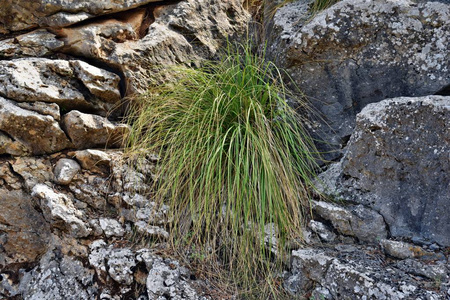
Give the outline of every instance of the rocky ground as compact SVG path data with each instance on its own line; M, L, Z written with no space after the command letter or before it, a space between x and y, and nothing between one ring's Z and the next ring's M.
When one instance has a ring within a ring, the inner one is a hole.
M203 59L213 57L229 38L244 36L250 16L238 0L178 1L101 1L84 5L78 1L19 1L0 3L0 214L0 299L209 299L234 298L216 289L185 260L162 251L169 234L168 206L154 204L149 192L159 158L153 154L139 161L125 158L121 149L123 136L130 129L120 121L126 108L127 96L145 89L148 83L165 81L171 74L160 67L181 64L194 67ZM320 147L327 151L322 173L316 182L325 197L312 201L312 218L305 228L305 246L292 251L291 260L284 273L283 286L292 298L307 299L450 299L450 233L448 207L450 203L450 73L449 69L450 5L447 1L344 0L313 17L309 12L309 1L294 1L282 7L274 14L266 14L263 36L267 43L269 57L289 74L309 98L316 112L311 115L310 130L325 142Z

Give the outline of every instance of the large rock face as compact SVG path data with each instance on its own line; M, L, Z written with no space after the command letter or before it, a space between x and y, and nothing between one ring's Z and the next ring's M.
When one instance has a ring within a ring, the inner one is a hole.
M126 10L160 0L131 0L113 1L109 0L105 1L89 1L79 0L73 1L69 0L34 0L30 1L26 0L20 0L14 1L2 0L0 3L2 9L0 13L0 33L6 33L10 31L26 30L40 26L59 27L66 26L97 16Z
M391 235L398 237L406 237L438 243L445 246L450 246L450 217L448 213L450 202L450 97L440 96L430 96L414 98L396 98L368 105L357 117L356 128L351 138L340 167L333 166L323 177L324 182L331 186L338 187L339 194L345 198L371 207L381 213L389 226Z
M300 89L308 96L319 115L319 128L315 128L319 139L324 140L322 150L339 150L347 141L355 124L355 116L365 105L388 98L403 96L422 96L437 93L450 84L450 72L449 68L450 54L450 5L446 3L424 1L420 3L404 0L400 1L382 0L369 1L353 0L343 0L312 18L308 13L308 2L297 1L279 9L274 18L274 28L269 39L269 54L278 65L286 69ZM326 154L326 158L332 159L338 156L339 152Z

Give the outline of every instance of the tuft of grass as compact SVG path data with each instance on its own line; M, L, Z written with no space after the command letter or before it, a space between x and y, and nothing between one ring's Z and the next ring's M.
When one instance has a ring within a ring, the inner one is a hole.
M336 3L340 1L341 0L316 0L312 2L310 8L310 12L314 15L315 15L321 11L326 9L330 7Z
M309 190L312 185L310 180L316 167L312 141L302 128L302 119L296 111L308 108L304 101L294 99L283 84L281 73L271 62L265 61L264 56L252 54L249 46L242 45L235 47L229 46L221 61L208 62L200 69L178 69L178 79L172 83L150 88L148 92L134 101L129 116L133 132L129 135L129 151L144 156L150 152L157 153L161 156L158 178L155 184L155 199L170 206L172 215L171 240L174 247L203 249L201 258L218 261L229 271L236 286L246 294L278 293L280 285L277 276L286 254L286 241L302 240L302 221L309 208Z

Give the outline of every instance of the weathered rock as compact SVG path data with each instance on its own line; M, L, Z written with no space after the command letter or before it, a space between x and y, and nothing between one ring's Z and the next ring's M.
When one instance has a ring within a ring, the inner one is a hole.
M44 29L38 29L38 30L1 41L0 46L0 57L8 58L31 57L41 57L49 55L55 52L64 46L64 42L57 39L55 34L53 34Z
M97 115L87 114L74 110L63 116L62 124L64 129L67 133L75 147L79 149L102 147L120 147L123 141L123 137L129 132L129 127L124 124L115 124L107 119Z
M352 251L345 252L328 249L321 250L315 249L303 249L292 252L291 273L287 277L284 284L287 291L296 296L305 296L309 290L315 287L314 292L316 299L369 299L441 299L446 297L446 290L441 288L446 285L431 287L435 283L434 279L425 279L419 280L411 276L417 272L406 266L396 268L397 263L389 263L381 255L376 253L373 248L354 247ZM448 277L448 270L442 268L442 264L436 264L431 268L441 275L444 280Z
M53 178L52 166L48 160L42 158L28 157L20 157L11 162L11 167L14 172L20 176L24 183L24 185L27 190L31 190L37 183L51 182Z
M319 234L320 239L326 242L332 242L336 240L336 234L331 231L322 223L317 221L311 220L308 225L311 230L315 232L318 236Z
M54 120L59 121L60 121L60 114L59 107L56 103L34 102L16 102L15 104L19 107L28 110L36 112L40 114L45 115L51 116Z
M16 142L20 142L23 146L14 144L13 149L10 154L18 153L19 154L31 153L37 155L56 152L69 147L72 145L67 137L60 127L57 121L50 116L46 116L35 112L18 107L15 102L0 97L0 130L5 133ZM27 150L23 150L24 146Z
M361 241L372 243L378 243L380 239L386 238L387 234L386 224L385 223L382 216L375 211L365 208L361 205L344 208L337 205L321 201L312 201L312 207L314 212L322 218L331 222L335 229L342 234L356 237Z
M0 96L20 102L32 102L36 101L56 103L65 111L73 109L88 111L93 111L104 115L114 108L117 108L120 96L118 89L119 77L115 74L98 68L76 60L71 61L63 60L52 60L44 58L25 58L8 61L0 61Z
M309 97L314 107L321 115L316 126L312 129L324 143L320 145L322 150L337 150L345 145L355 125L355 116L365 105L388 98L402 96L422 96L432 94L442 90L450 84L450 73L448 61L450 61L450 3L402 1L378 0L374 1L343 0L317 15L311 20L308 11L308 2L298 1L288 4L277 11L274 18L274 29L269 40L269 56L281 67L286 69L302 92ZM327 159L336 158L340 152L332 152L325 155Z
M100 218L99 221L100 226L103 231L108 238L113 236L118 237L122 237L125 233L125 232L122 226L118 221L114 219L104 218Z
M150 237L159 238L164 240L169 238L169 233L165 230L162 228L158 226L151 225L143 221L138 221L134 224L135 226L137 231L140 233Z
M150 82L165 76L167 72L161 72L161 66L168 66L178 64L190 65L203 58L209 58L217 52L229 36L245 31L249 16L238 0L200 2L192 0L188 0L166 5L156 6L152 11L138 10L130 12L125 15L113 16L109 18L75 27L52 30L64 41L65 45L62 51L66 53L98 60L116 68L124 74L127 84L127 91L145 90ZM151 18L144 18L147 13Z
M112 249L109 254L107 262L109 275L117 282L126 285L130 285L133 281L133 273L132 269L136 266L135 255L130 249Z
M188 274L186 274L185 269L181 267L177 261L169 260L165 261L160 258L152 259L152 267L149 271L146 283L149 299L158 299L164 297L168 297L172 299L198 299L200 298L194 289L185 281Z
M75 208L70 198L66 194L56 192L45 184L37 184L32 190L32 196L38 198L40 201L40 206L44 213L45 219L53 225L51 226L62 228L60 229L66 230L75 237L85 237L89 235L91 230L81 219L82 215L80 211Z
M153 2L158 0L138 0L116 1L70 1L60 0L56 1L50 0L36 0L32 1L22 0L18 0L13 2L5 1L1 1L2 9L0 12L0 33L6 33L9 31L16 31L34 28L39 26L52 27L63 27L97 16L127 10Z
M435 260L438 256L433 253L434 252L429 252L420 247L409 243L384 239L380 241L380 245L385 252L387 254L393 257L401 259L412 258L427 258L430 260Z
M31 153L30 152L24 144L14 140L7 135L3 133L0 130L0 155L3 154L9 154L15 156L24 156Z
M334 179L323 181L331 183L331 187L340 197L361 203L380 212L389 226L391 235L395 237L409 237L438 243L444 246L450 246L450 220L446 209L450 204L450 131L448 125L450 121L450 97L438 96L429 96L414 98L396 98L368 105L357 117L357 126L348 146L339 171L324 175L331 175Z
M75 158L78 160L82 167L82 168L93 172L104 173L109 173L111 164L111 158L106 152L98 150L86 149L88 150L76 151L74 154Z
M40 257L46 252L50 233L50 228L40 213L34 209L31 197L22 191L9 191L4 188L0 188L0 203L1 207L0 212L0 273L7 270L14 270L16 265L23 265L32 264L38 261Z
M115 104L119 102L121 97L120 93L118 89L120 79L118 75L99 68L93 66L81 61L72 61L71 64L77 76L89 90L93 95L97 97L103 101L108 103Z
M93 270L85 268L81 262L75 259L68 257L60 257L51 250L42 259L39 265L30 271L24 272L19 286L16 292L11 292L9 296L16 296L20 295L25 299L29 300L52 299L58 300L75 299L95 299L98 294L98 288L94 283L94 274Z
M68 159L64 158L57 161L54 169L55 179L55 181L59 184L64 185L68 185L72 180L75 175L79 172L81 168L79 164L75 161L71 159Z

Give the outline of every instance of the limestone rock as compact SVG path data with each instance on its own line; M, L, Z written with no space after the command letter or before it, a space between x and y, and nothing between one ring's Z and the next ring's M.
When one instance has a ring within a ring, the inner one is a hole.
M65 130L76 148L80 149L102 147L120 147L124 136L128 133L129 127L124 124L114 124L107 119L97 115L87 114L75 110L64 115L62 122Z
M108 238L113 236L118 237L122 237L125 233L125 232L122 226L117 220L106 218L100 218L99 221L100 226L103 231Z
M133 282L133 273L132 269L136 266L135 255L130 249L111 249L111 250L108 256L107 262L108 268L108 272L112 279L119 283L126 285L131 285Z
M76 60L70 61L58 59L54 60L43 58L23 58L7 61L0 61L0 96L20 102L32 102L37 101L55 103L59 105L65 111L73 109L93 111L104 115L117 106L119 99L119 95L118 87L119 77L113 73L98 68ZM87 88L91 93L85 92Z
M14 140L7 135L3 133L0 130L0 155L3 154L9 154L15 156L24 156L28 154L30 154L29 149L23 144L19 142Z
M71 64L77 76L89 90L93 95L97 97L103 101L108 103L115 104L119 102L121 97L120 93L118 89L120 79L118 75L99 68L93 66L81 61L72 61Z
M143 221L138 221L134 224L138 232L147 236L149 236L162 239L164 240L169 238L169 233L165 230L162 228L157 226L151 225Z
M430 258L434 260L437 256L433 253L425 250L421 247L405 242L384 239L380 241L380 244L385 253L393 257L401 259L412 258Z
M184 268L181 267L177 261L169 260L162 260L161 258L153 259L152 265L147 278L146 285L149 299L158 299L162 297L168 297L172 299L201 299L196 292L186 281L187 277Z
M397 268L398 262L390 263L373 248L358 246L349 251L339 251L328 249L302 249L292 252L291 270L284 283L285 289L294 296L305 296L308 290L316 289L312 292L318 296L314 299L410 299L441 299L446 297L445 284L434 289L430 288L436 281L428 279L420 279L410 276L418 273L407 265ZM448 270L442 268L442 264L431 264L429 271L434 270L444 281L448 276ZM415 261L416 266L420 266L420 262Z
M39 114L51 116L54 120L59 121L60 121L60 111L59 107L56 103L34 102L16 102L16 105L21 108L39 113Z
M88 22L79 26L54 30L55 34L61 38L65 45L62 50L66 53L98 60L116 68L123 73L127 84L127 92L144 91L150 82L161 81L167 77L168 71L161 71L161 66L165 67L181 64L189 66L204 58L211 58L220 48L228 37L245 32L249 16L243 8L241 2L237 0L222 1L218 0L203 2L188 0L166 5L159 5L150 11L135 10L119 16L112 16L96 22ZM145 19L145 14L149 14L151 19Z
M41 57L49 55L55 52L64 46L64 42L57 39L56 35L51 33L44 29L39 29L34 31L1 41L0 46L0 57L7 58L32 57Z
M111 158L106 152L98 150L88 149L87 150L75 151L74 155L84 169L94 172L105 173L109 173L111 162Z
M65 194L56 192L45 184L37 184L32 190L32 196L40 200L40 207L44 212L44 216L48 222L49 222L55 227L59 227L66 230L75 237L85 237L89 235L91 230L81 219L82 215L80 211L75 208L71 199Z
M40 26L50 27L54 26L59 27L64 27L83 20L97 16L126 10L157 1L155 0L139 0L115 1L111 0L103 1L91 1L41 0L18 0L13 2L7 1L2 2L2 9L0 12L0 33L6 33L10 31L16 31L34 28Z
M98 294L98 288L94 283L94 275L93 270L85 268L81 262L75 259L68 257L58 257L54 252L50 251L43 257L38 266L29 271L24 272L21 282L18 289L15 293L11 293L10 296L21 296L25 299L29 300L52 299L56 300L77 299L95 299Z
M20 176L24 183L26 189L31 190L37 183L51 182L53 178L53 174L52 167L49 161L45 159L41 158L31 157L20 157L15 159L11 163L11 167L14 172Z
M19 142L24 146L16 146L21 149L26 146L27 151L18 151L19 154L29 152L35 155L39 155L49 153L53 153L69 147L72 145L56 120L49 116L42 115L38 113L18 107L15 102L0 97L0 129L15 141Z
M361 241L372 243L376 243L387 236L387 231L385 223L382 216L375 211L365 208L361 205L349 207L349 209L333 204L321 201L312 201L312 207L314 212L322 218L330 221L336 230L342 234L356 237Z
M285 68L298 87L310 100L320 116L312 129L324 143L320 145L325 150L337 150L345 145L355 125L355 116L368 104L388 98L403 96L423 96L439 92L450 84L450 73L448 61L450 61L450 2L442 3L431 1L401 1L379 0L371 1L343 0L312 18L308 13L308 3L301 1L290 3L278 10L274 18L274 28L270 37L268 49L269 55L280 67ZM326 154L327 159L337 158L339 151Z
M58 160L54 169L55 179L56 182L62 185L68 185L72 180L75 175L79 172L81 168L79 164L75 161L71 159L67 159L63 158L63 159Z
M448 125L450 121L450 97L438 96L412 98L396 98L369 105L358 115L356 129L350 141L339 172L332 173L335 179L326 181L336 183L333 188L340 197L363 204L376 210L382 215L389 226L391 235L395 237L406 237L438 243L443 246L450 246L450 226L449 215L446 208L450 205L450 131Z
M32 264L38 261L41 256L46 252L50 234L50 228L40 213L34 209L30 196L22 191L9 191L4 188L0 188L0 204L1 202L0 217L0 273L7 270L15 270L14 264L21 265Z
M318 236L319 234L320 239L326 242L332 242L336 240L336 234L329 230L326 226L326 225L321 222L315 221L316 220L311 220L308 225L311 230L315 232Z

